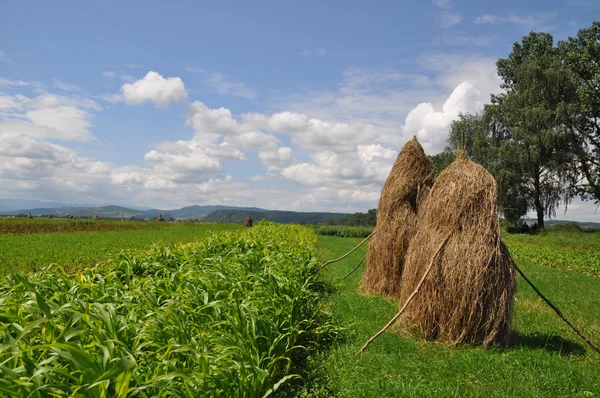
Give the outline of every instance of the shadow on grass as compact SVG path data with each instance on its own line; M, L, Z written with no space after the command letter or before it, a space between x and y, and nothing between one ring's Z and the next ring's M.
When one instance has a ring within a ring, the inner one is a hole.
M513 332L511 336L510 348L515 348L524 347L532 349L544 349L549 352L561 356L568 356L572 355L577 356L581 356L585 355L585 349L581 344L568 340L556 335L544 333L522 334L518 332Z

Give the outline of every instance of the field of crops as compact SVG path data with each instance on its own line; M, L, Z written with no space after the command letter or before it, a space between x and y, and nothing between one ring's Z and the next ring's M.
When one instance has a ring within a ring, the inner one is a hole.
M372 230L367 228L325 227L313 228L262 223L248 230L235 225L164 223L134 223L122 230L114 229L52 232L51 221L42 221L44 233L0 233L1 258L10 258L12 270L21 270L22 277L0 279L0 396L157 396L306 396L372 397L395 396L586 397L600 396L600 357L586 345L519 278L510 348L485 349L469 346L451 348L389 329L359 357L354 355L367 338L381 328L398 309L398 303L356 293L364 265L348 279L341 278L364 256L365 248L311 276L317 263L344 254ZM502 235L518 264L548 297L593 340L600 341L600 233L551 228L537 235ZM82 266L99 263L90 269Z
M123 250L148 248L151 244L168 244L191 242L217 232L238 230L242 226L233 224L217 224L117 221L103 220L99 221L87 220L46 219L0 218L0 275L16 270L23 272L35 271L41 266L52 263L59 264L67 270L97 264L106 261Z
M301 359L321 342L330 340L337 331L321 307L315 279L308 275L316 264L312 254L316 244L316 235L308 228L263 223L242 233L220 233L196 243L156 248L144 252L123 254L100 270L93 267L69 276L59 267L50 267L28 277L18 276L3 279L0 288L0 392L12 396L36 396L61 395L95 397L120 396L262 396L290 386L299 375L291 372Z

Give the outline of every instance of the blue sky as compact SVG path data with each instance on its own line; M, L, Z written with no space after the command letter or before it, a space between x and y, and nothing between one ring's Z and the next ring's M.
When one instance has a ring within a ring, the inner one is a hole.
M380 190L400 147L415 134L429 154L435 154L444 147L449 125L459 112L477 111L500 86L494 65L496 58L508 56L513 43L532 30L551 32L557 41L576 34L578 29L588 27L600 10L595 0L499 2L437 0L420 2L228 2L164 2L152 1L104 2L13 2L3 5L0 15L0 184L3 197L77 203L116 204L171 208L194 204L254 205L274 209L339 211L362 211L376 206ZM575 201L564 218L599 220L593 205Z

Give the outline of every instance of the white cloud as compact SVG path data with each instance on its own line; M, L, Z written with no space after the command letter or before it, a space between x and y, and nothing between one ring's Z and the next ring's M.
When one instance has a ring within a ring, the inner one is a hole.
M446 28L451 27L458 24L462 21L463 17L461 13L448 11L444 11L437 15L437 19L439 23L442 28Z
M471 47L489 47L493 45L497 40L493 37L485 36L442 36L444 37L437 38L433 41L437 44L452 46Z
M251 176L250 179L253 182L258 182L263 181L265 180L265 176L259 175L253 175L255 176Z
M149 71L143 79L138 80L130 84L123 84L121 90L124 96L125 100L129 104L140 104L149 101L154 102L157 107L166 107L171 102L183 101L188 97L182 80L178 77L165 78L157 72Z
M427 152L433 154L440 152L445 146L448 135L451 122L455 120L460 113L473 113L479 111L483 105L480 92L467 82L463 82L455 88L443 106L441 112L435 111L434 106L430 103L419 103L407 116L403 129L405 137L416 136Z
M475 18L474 23L479 24L497 25L500 24L512 24L528 30L541 29L546 24L557 16L557 12L541 12L537 13L533 13L526 15L511 14L507 15L501 15L485 14Z
M268 166L268 170L271 172L279 171L283 167L292 163L295 161L291 147L272 147L263 150L259 152L259 159L263 164Z
M327 50L323 48L317 48L313 49L306 49L302 51L301 55L306 57L309 56L323 56L327 54Z
M12 80L0 77L0 87L18 87L29 86L30 84L31 83L25 81L19 80Z
M210 136L212 134L223 135L239 133L241 128L237 121L234 119L230 110L222 107L217 109L210 109L203 103L199 101L196 101L188 106L188 116L187 124L193 127L197 135L206 135Z
M207 72L205 70L200 68L186 67L185 70L192 73L203 73Z
M226 74L216 72L210 74L205 81L206 85L220 94L225 95L230 95L250 99L256 98L257 94L243 83L230 81Z
M81 89L78 85L67 83L62 81L58 79L53 79L52 82L54 87L64 91L77 91Z
M90 130L92 125L91 121L92 115L89 110L97 111L102 108L92 100L79 97L68 97L45 94L32 99L22 95L0 96L0 109L4 110L0 114L0 133L18 133L27 134L33 137L53 138L71 141L85 141L90 140L94 137Z
M458 24L462 21L463 17L461 13L454 10L454 5L452 0L433 0L434 5L441 9L442 11L436 14L435 17L439 24L442 28L446 28L451 27Z
M106 71L102 73L102 74L105 78L110 79L114 78L116 75L116 73L112 71Z

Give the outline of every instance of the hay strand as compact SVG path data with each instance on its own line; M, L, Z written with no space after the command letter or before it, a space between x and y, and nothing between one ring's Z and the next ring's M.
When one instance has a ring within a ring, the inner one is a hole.
M419 206L427 196L428 188L433 183L433 166L431 161L425 154L416 137L406 143L400 152L382 189L377 212L377 222L376 227L379 233L370 243L367 256L367 263L360 286L361 292L367 294L380 294L386 297L397 297L401 287L400 282L404 266L405 257L410 241L417 229L417 214Z
M586 336L573 324L569 320L560 310L559 308L555 306L552 302L543 295L540 290L536 288L533 284L525 275L521 269L513 261L513 265L516 270L538 295L541 298L550 306L559 317L575 331L578 336L582 339L598 353L600 354L600 348L597 346Z
M440 245L437 250L434 254L429 265L425 271L421 279L415 288L415 289L405 302L397 314L379 331L369 339L355 355L355 356L361 354L377 337L383 333L400 317L407 307L408 305L416 295L430 272L437 256L449 239L450 235L448 235L443 241Z
M345 279L354 273L360 266L364 261L366 259L367 255L364 255L358 264L349 272L341 279Z
M515 287L515 275L510 255L501 240L496 211L497 187L494 178L481 166L471 161L463 153L459 153L456 160L438 176L421 210L418 230L408 249L402 283L400 300L405 301L409 292L414 290L426 267L426 262L439 244L441 236L451 235L442 255L421 289L423 293L416 297L414 305L404 314L400 324L406 329L419 328L426 339L434 339L451 344L468 343L484 345L507 345L509 337Z

